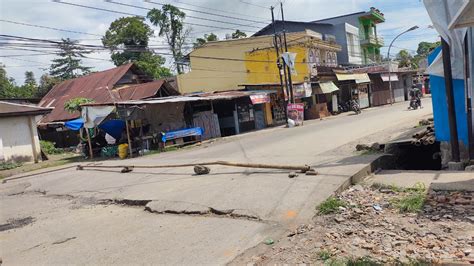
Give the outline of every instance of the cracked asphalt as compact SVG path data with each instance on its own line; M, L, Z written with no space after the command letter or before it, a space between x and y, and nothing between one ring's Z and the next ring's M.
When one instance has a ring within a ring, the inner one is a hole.
M379 155L360 155L354 152L355 144L378 141L382 142L395 137L432 113L430 99L424 99L422 110L407 111L407 102L363 111L361 115L344 115L323 120L305 122L304 126L290 129L275 128L222 139L196 147L121 161L100 162L106 165L122 164L151 165L186 163L219 160L259 163L311 165L320 173L316 177L302 174L294 178L288 178L289 171L212 166L210 175L194 176L192 168L158 169L135 169L130 173L121 174L119 169L87 169L79 171L73 167L29 173L24 176L16 176L0 185L0 228L7 228L0 231L0 257L5 265L24 264L223 264L239 261L256 248L262 248L262 242L269 238L276 240L285 232L310 219L315 214L315 206L349 181L352 176ZM12 227L13 221L26 221Z

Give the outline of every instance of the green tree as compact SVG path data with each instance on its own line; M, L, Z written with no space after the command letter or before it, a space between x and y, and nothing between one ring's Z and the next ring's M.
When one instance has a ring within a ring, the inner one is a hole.
M47 94L55 85L60 83L62 81L58 79L51 76L46 73L40 77L39 84L36 96L41 98Z
M36 90L36 87L26 83L22 86L17 86L13 78L9 78L5 69L3 65L0 65L0 98L32 98Z
M237 29L233 34L232 32L232 39L246 38L247 36L247 34L246 33L241 31Z
M435 48L441 45L441 42L439 41L435 42L420 42L418 45L417 51L417 55L424 57L428 56L429 53Z
M13 98L15 93L15 88L16 86L13 78L9 78L6 71L4 67L4 65L0 64L0 98Z
M79 98L74 98L69 100L64 103L64 109L70 113L73 113L77 111L81 111L81 105L87 103L91 103L95 101L91 99L78 97Z
M219 40L217 36L213 33L209 33L211 34L206 34L201 38L197 38L193 45L194 48L197 48L203 45L208 42L214 41L218 41Z
M86 50L80 46L76 44L79 42L68 39L62 39L62 42L57 45L60 50L58 54L59 58L53 59L50 69L50 75L56 78L63 80L72 79L89 73L91 68L83 66L80 58L84 58L84 55L92 52Z
M406 50L400 50L398 54L397 55L397 59L399 62L399 67L412 67L413 59L412 55Z
M153 36L153 31L148 25L144 23L144 19L140 17L123 17L112 22L104 37L102 39L102 43L110 50L112 54L111 58L116 66L119 66L133 61L142 70L147 74L157 79L158 79L172 75L169 69L163 66L165 62L164 58L158 55L154 55L152 51L149 50L148 46L150 37Z
M34 73L31 71L26 71L25 74L25 81L24 83L32 86L37 87L36 78L35 80Z
M178 73L181 74L183 71L180 65L180 61L182 60L184 52L183 50L183 46L190 32L190 29L184 29L184 21L186 14L173 5L167 4L162 6L162 10L153 9L148 12L147 17L153 25L159 27L159 36L165 36L167 42L172 53L176 68Z

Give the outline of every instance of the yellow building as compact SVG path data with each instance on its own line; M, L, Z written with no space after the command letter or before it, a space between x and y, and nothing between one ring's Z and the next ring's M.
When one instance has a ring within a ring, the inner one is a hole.
M195 50L189 54L190 64L190 72L179 75L177 79L180 93L223 91L242 89L239 85L246 84L280 84L280 79L278 71L276 51L273 42L273 36L261 36L247 38L210 42ZM310 80L315 74L316 66L337 66L336 52L342 48L332 40L323 40L322 35L307 29L305 32L287 33L288 52L296 53L295 66L295 71L292 75L292 83L300 83Z

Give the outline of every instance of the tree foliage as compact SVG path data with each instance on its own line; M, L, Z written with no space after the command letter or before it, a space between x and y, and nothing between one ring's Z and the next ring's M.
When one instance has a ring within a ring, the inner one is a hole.
M143 18L139 17L123 17L113 21L102 40L103 45L110 49L112 53L111 58L116 66L119 66L127 63L134 62L142 71L156 79L166 77L172 75L169 69L163 66L165 62L164 58L158 55L154 55L148 48L149 38L153 36L153 30L145 23Z
M38 89L37 93L37 97L39 97L41 98L47 94L53 87L61 82L61 80L53 77L45 73L40 77Z
M78 41L73 41L68 38L66 39L62 39L62 42L57 45L60 50L58 54L59 58L53 59L50 69L50 75L56 78L63 80L71 79L90 73L90 67L83 66L81 58L86 57L83 55L91 53L91 51L87 51L82 47L78 45Z
M412 55L406 50L400 50L398 54L397 55L397 59L399 62L399 67L412 67L413 59Z
M169 4L163 5L161 10L153 9L148 12L147 17L153 25L159 27L159 36L165 36L167 42L170 48L178 73L180 74L183 72L180 66L180 61L182 60L184 52L183 50L183 46L189 33L190 33L190 29L184 29L184 21L186 14L174 6Z
M7 73L3 65L0 65L0 98L33 98L38 88L34 84L30 84L26 83L21 86L17 86L13 78L8 77ZM28 73L27 77L30 75Z
M247 36L247 34L246 33L241 31L237 29L233 34L232 32L232 39L246 38Z
M429 53L435 48L441 45L441 42L439 41L435 42L420 42L418 45L417 51L417 55L424 57L428 56Z
M201 38L197 38L193 45L194 48L197 48L203 45L208 42L214 41L218 41L219 40L217 36L213 33L209 33L211 34L206 34Z
M90 103L94 102L94 100L86 98L78 97L79 98L74 98L69 100L64 103L64 109L70 113L73 113L77 111L81 111L81 105L86 103Z
M32 86L37 87L36 78L35 80L34 73L31 71L26 71L25 74L25 81L24 83Z

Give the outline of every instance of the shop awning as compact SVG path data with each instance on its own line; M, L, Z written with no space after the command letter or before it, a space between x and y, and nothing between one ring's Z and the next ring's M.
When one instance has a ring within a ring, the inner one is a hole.
M369 83L371 82L369 77L367 73L354 73L356 74L350 73L336 73L336 76L339 81L353 80L357 83Z
M351 80L355 80L354 74L348 73L336 73L336 76L339 81Z
M335 91L338 91L339 89L334 83L330 81L331 82L320 82L319 85L320 88L317 89L317 94L326 94L331 93Z
M355 78L356 83L370 83L371 81L367 73L359 73L357 74L353 74Z
M398 81L398 77L397 74L393 73L392 72L390 76L390 80L391 82L395 81ZM382 81L387 82L389 81L389 74L381 74Z

